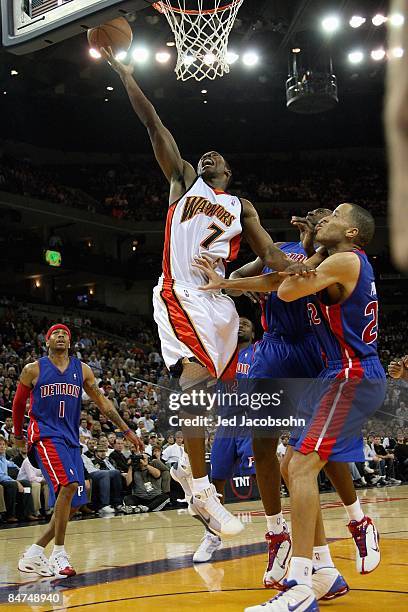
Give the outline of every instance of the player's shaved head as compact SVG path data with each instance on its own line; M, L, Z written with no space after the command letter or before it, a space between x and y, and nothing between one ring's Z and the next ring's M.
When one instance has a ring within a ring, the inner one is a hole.
M352 223L359 230L354 242L363 247L369 244L374 236L375 228L375 222L371 213L367 210L356 204L349 204L350 208L349 212L349 216Z

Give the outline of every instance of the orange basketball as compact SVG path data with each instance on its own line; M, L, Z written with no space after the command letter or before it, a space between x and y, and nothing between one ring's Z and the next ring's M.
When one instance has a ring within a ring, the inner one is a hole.
M133 35L130 25L124 17L118 17L104 24L88 30L87 36L90 47L99 51L102 47L108 50L110 46L114 54L128 50L132 42Z

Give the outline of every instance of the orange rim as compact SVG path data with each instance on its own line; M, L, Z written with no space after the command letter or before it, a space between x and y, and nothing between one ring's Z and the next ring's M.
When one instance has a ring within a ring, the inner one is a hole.
M223 12L233 7L241 2L241 0L235 0L224 6L212 9L200 10L184 10L179 7L174 7L166 3L162 0L163 1L153 3L152 5L158 12L163 13L166 8L171 10L172 12L180 14L196 15L200 15L213 14ZM162 8L164 4L165 8Z

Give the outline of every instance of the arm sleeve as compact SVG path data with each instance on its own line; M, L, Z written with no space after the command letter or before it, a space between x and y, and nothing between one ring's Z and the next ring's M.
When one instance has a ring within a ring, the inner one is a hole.
M26 404L30 394L30 388L20 382L17 387L17 390L13 400L12 413L13 420L14 430L15 435L19 437L22 436L24 419L26 408Z

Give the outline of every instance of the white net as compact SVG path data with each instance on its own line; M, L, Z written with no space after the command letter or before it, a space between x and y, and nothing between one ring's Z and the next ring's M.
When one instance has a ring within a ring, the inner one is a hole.
M238 11L244 0L195 0L194 2L186 0L162 0L154 4L157 10L165 15L174 34L178 57L175 71L178 79L185 81L192 78L198 81L208 78L212 80L229 72L230 67L228 62L229 58L227 51L228 39Z

